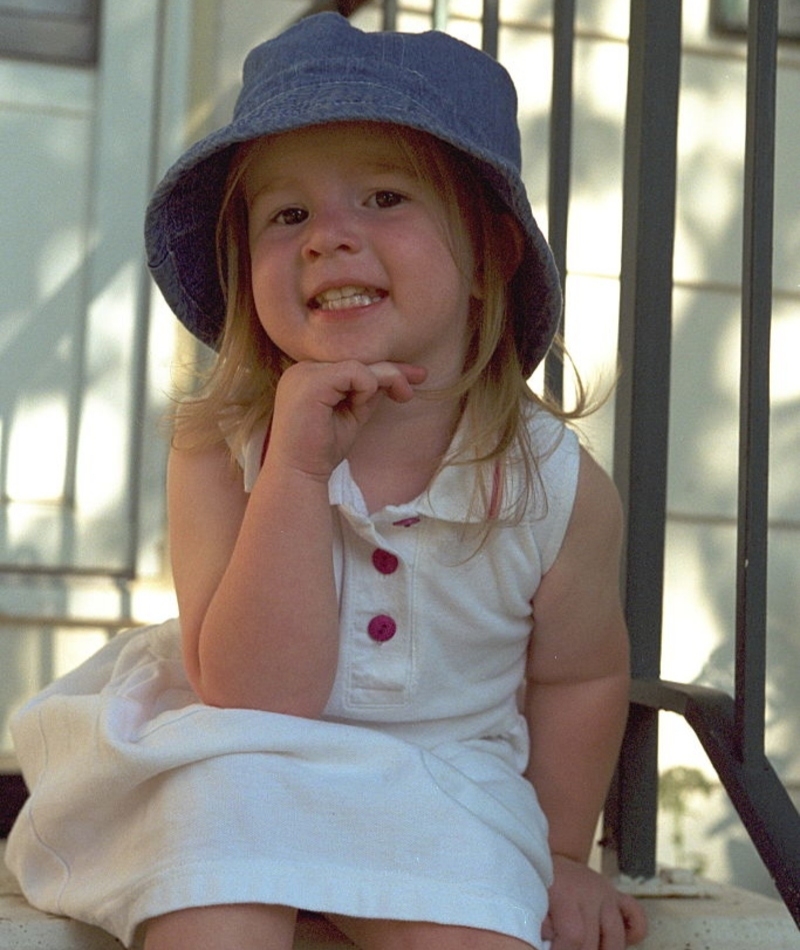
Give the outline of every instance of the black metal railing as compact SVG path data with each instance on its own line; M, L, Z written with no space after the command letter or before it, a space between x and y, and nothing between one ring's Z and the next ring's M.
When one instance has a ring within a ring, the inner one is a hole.
M680 74L681 14L678 0L634 0L631 5L630 58L626 124L620 328L623 374L616 399L615 474L628 516L625 585L626 612L631 634L634 681L628 731L606 814L606 840L614 848L618 869L636 878L655 873L658 710L680 713L696 733L795 922L800 926L800 816L765 754L770 329L771 325L775 112L778 23L778 0L750 3L748 34L742 307L735 681L734 696L715 689L660 681L661 631L665 525L677 113Z
M677 151L677 126L681 55L681 3L633 0L631 6L623 188L623 225L620 280L619 346L622 369L615 402L614 475L627 514L627 534L623 556L623 579L626 614L631 640L633 677L658 679L660 670L665 551L670 372ZM656 828L658 786L658 708L634 703L631 709L623 752L605 818L606 865L615 858L620 871L635 877L652 877L655 872Z

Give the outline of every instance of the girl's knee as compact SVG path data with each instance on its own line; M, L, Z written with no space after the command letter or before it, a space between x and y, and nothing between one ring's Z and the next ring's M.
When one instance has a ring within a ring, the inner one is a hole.
M423 922L413 922L390 920L373 920L331 916L330 920L362 950L539 950L533 945L509 936L485 930Z
M276 905L246 904L230 904L181 909L152 919L145 924L144 950L173 950L177 947L190 947L194 950L229 950L232 946L240 950L292 950L296 917L296 911L290 908Z

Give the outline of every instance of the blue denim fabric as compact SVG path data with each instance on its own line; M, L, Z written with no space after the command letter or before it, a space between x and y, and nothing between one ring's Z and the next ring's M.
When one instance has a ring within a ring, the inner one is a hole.
M516 92L507 71L488 55L442 32L414 33L362 32L337 13L322 13L300 21L281 35L253 49L245 61L242 87L231 122L192 146L164 177L150 201L145 224L148 265L167 302L192 333L213 348L218 340L225 316L216 258L215 231L229 163L236 145L262 136L334 121L388 121L430 133L467 154L522 226L527 241L524 258L511 287L517 347L524 373L530 374L547 351L557 327L562 305L560 282L550 249L535 221L522 180Z

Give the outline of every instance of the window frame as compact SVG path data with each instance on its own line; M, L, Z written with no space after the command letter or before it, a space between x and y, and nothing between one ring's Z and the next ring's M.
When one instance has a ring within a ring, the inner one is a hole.
M69 65L91 68L97 65L99 52L100 16L101 0L0 0L0 56L45 63Z

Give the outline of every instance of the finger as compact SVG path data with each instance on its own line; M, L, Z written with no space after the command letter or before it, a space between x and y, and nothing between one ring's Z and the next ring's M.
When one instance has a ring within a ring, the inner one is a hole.
M428 373L427 369L423 367L404 363L397 363L398 367L412 385L418 385L426 380Z
M644 940L648 932L648 924L647 917L640 902L630 895L620 893L619 900L620 912L622 916L625 932L626 945L634 945Z
M574 907L569 909L563 908L558 914L551 927L552 935L552 941L551 950L599 950L599 925L591 926L579 908Z
M606 950L606 948L602 941L603 937L602 926L600 920L590 919L584 921L584 928L582 936L582 942L579 944L580 950ZM608 950L624 950L624 948L610 947Z
M601 911L599 945L599 950L625 950L626 944L626 933L622 911L616 901L605 903Z
M370 364L368 368L374 375L378 383L379 388L385 392L388 397L397 402L407 402L414 396L414 386L424 381L428 373L424 368L406 364L383 361L374 364Z
M286 399L291 398L295 406L305 402L318 403L333 408L356 394L361 394L366 399L375 394L378 388L378 382L374 374L364 365L356 361L346 361L338 363L324 363L305 361L294 364L283 373L278 386L278 394Z

